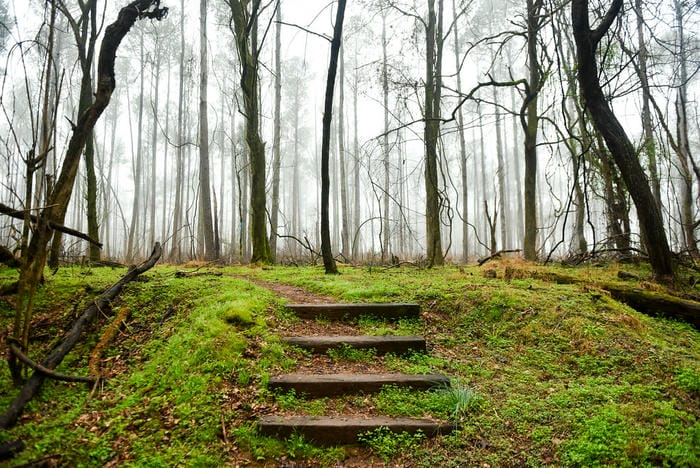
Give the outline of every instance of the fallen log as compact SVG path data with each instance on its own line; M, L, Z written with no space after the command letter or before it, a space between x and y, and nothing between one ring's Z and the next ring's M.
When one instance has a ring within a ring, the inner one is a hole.
M521 249L504 249L506 250L501 250L491 255L482 258L478 260L477 265L481 266L489 261L498 258L502 258L503 254L510 253L517 253L521 252Z
M638 287L632 287L613 284L604 284L599 286L610 293L612 298L628 305L638 311L648 315L665 317L683 320L693 325L695 328L700 329L700 302L684 299L663 293L645 290Z
M150 257L143 263L130 269L121 279L104 292L91 304L87 308L73 324L62 340L49 354L42 363L45 368L54 369L59 365L67 354L76 344L84 328L102 311L109 308L111 301L119 295L125 285L154 266L162 254L162 249L160 243L156 243ZM38 393L44 380L45 376L39 372L35 372L24 385L17 397L12 401L5 414L0 417L0 428L8 428L14 425L21 414L25 405Z

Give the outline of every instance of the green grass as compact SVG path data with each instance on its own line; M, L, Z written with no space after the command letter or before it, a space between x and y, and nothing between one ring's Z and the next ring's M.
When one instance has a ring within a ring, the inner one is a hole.
M459 421L459 432L432 441L379 432L364 438L375 457L409 466L699 466L700 435L700 333L684 323L644 316L602 294L590 281L615 281L619 266L571 268L514 265L521 269L577 277L580 284L555 284L532 274L504 281L504 264L492 262L486 266L497 270L497 278L485 278L478 267L449 267L427 270L408 267L389 269L343 268L339 276L324 275L322 268L223 268L224 276L174 277L172 268L158 267L127 287L117 305L130 308L132 315L117 344L106 350L106 367L118 371L91 400L84 385L48 382L41 396L28 405L24 423L0 435L0 442L22 438L28 447L13 463L19 464L54 455L62 465L97 466L116 460L123 466L223 465L242 460L265 463L289 459L306 460L313 464L332 465L357 452L340 448L318 448L296 436L284 441L259 436L253 423L256 415L274 413L277 409L312 415L344 409L372 407L378 414L438 418ZM429 354L374 356L371 352L343 349L332 352L335 361L382 362L391 372L442 373L453 379L453 388L423 393L388 387L378 394L328 399L307 399L291 394L273 394L265 389L268 376L290 370L309 355L281 344L276 326L298 323L270 292L228 274L251 275L263 280L292 284L348 302L418 302L425 313L422 319L389 322L373 319L360 319L358 329L367 334L423 334L428 337ZM40 288L36 318L45 318L31 352L38 356L52 345L75 313L124 272L120 269L64 267ZM108 321L102 320L58 369L65 373L85 374L88 355ZM14 395L5 365L0 366L0 406L6 406ZM0 298L0 327L8 328L14 313L9 302ZM17 278L14 270L0 269L0 283ZM625 270L647 278L649 268L625 266Z

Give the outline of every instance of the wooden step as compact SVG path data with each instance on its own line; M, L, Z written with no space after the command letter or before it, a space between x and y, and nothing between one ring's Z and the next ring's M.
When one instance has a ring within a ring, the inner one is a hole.
M355 320L362 316L373 316L381 319L392 320L397 320L403 318L415 318L419 317L420 311L420 305L413 303L360 303L348 304L338 303L336 304L288 304L286 307L292 310L298 317L306 319L312 319L321 318L329 320Z
M395 433L407 432L412 434L420 430L426 437L431 437L452 432L455 428L454 424L426 419L380 417L367 419L340 417L336 418L326 417L291 417L267 416L258 420L258 428L263 435L283 438L287 438L296 433L303 435L306 440L321 445L336 445L353 444L358 442L358 435L384 426Z
M346 346L356 349L375 349L378 355L390 353L399 354L411 352L426 352L426 341L424 337L420 336L295 336L293 337L283 337L282 341L294 346L309 350L314 353L324 353L331 349Z
M395 385L401 387L410 387L417 390L425 390L437 387L444 387L450 385L449 379L442 374L422 374L418 375L406 374L395 374L289 374L271 377L268 384L268 388L285 392L294 390L298 396L303 394L309 397L319 397L364 392L379 392L384 385Z

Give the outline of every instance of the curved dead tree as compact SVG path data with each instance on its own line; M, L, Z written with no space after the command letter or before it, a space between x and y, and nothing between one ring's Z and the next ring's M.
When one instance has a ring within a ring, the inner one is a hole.
M106 28L98 60L97 87L93 102L80 117L74 126L59 176L53 189L48 198L47 207L39 213L29 245L23 254L22 265L18 287L16 315L12 332L12 338L21 345L22 351L27 352L34 296L45 266L47 257L47 246L53 231L50 224L60 222L62 210L70 198L78 170L82 152L89 136L97 121L109 103L116 84L114 67L117 50L123 39L137 20L146 18L160 20L167 16L168 8L160 6L160 0L137 0L131 2L120 10L117 20ZM13 354L9 353L9 366L15 383L21 383L21 367Z

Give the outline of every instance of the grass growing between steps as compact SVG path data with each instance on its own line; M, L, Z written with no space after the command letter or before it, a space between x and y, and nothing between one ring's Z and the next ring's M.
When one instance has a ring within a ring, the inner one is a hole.
M321 268L224 268L222 276L174 277L174 268L158 267L127 287L116 307L128 307L133 314L114 345L107 349L102 366L108 379L91 400L85 385L48 382L40 398L30 404L20 425L0 435L0 442L22 438L28 447L11 463L20 464L47 457L62 466L160 466L274 465L290 458L328 466L349 457L366 466L373 459L414 466L603 466L698 466L700 436L700 334L688 325L644 316L615 301L595 287L594 281L616 281L618 266L573 269L490 262L482 268L342 268L340 277L324 275ZM264 387L270 375L284 372L309 356L278 341L284 327L295 322L270 292L228 274L252 275L267 281L293 284L349 302L383 302L414 301L422 304L423 318L392 323L367 318L359 323L359 332L370 334L425 334L429 353L403 356L339 353L336 360L379 361L392 371L414 373L441 372L453 378L455 394L386 389L379 394L310 401L296 395L274 395ZM384 415L411 416L431 415L461 422L456 434L423 440L403 440L400 436L374 434L371 455L361 449L317 448L296 436L285 442L263 437L255 431L255 418L285 409L315 414L365 407ZM125 272L121 269L72 267L46 274L46 284L40 289L31 354L39 359L87 302ZM109 321L102 319L58 369L64 373L87 374L87 357ZM6 365L0 363L0 411L14 396ZM13 320L12 298L0 298L0 330L5 334ZM573 277L579 282L564 285L544 279L549 272ZM16 270L0 269L0 283L16 280ZM644 268L623 268L640 276L649 275ZM495 269L496 278L484 278L484 269ZM398 450L405 441L410 450Z
M617 273L621 268L642 278L649 277L646 267L620 266L570 268L534 266L505 260L475 267L422 270L408 267L387 269L343 268L339 276L324 275L321 268L279 268L242 270L266 281L288 283L337 298L342 302L417 302L422 305L423 320L409 326L370 320L359 323L365 334L421 333L428 339L428 356L383 357L386 366L397 372L440 372L452 377L482 397L477 406L467 413L457 434L419 443L416 449L394 460L412 466L469 466L486 463L492 466L601 466L698 466L700 462L700 333L687 324L645 316L612 299L595 285L602 282L618 282ZM400 397L391 389L384 394L357 401L395 415L445 414L435 402ZM637 280L624 280L625 284L654 289L658 286ZM688 287L687 293L697 295L697 287ZM483 274L486 269L493 270L494 279Z

